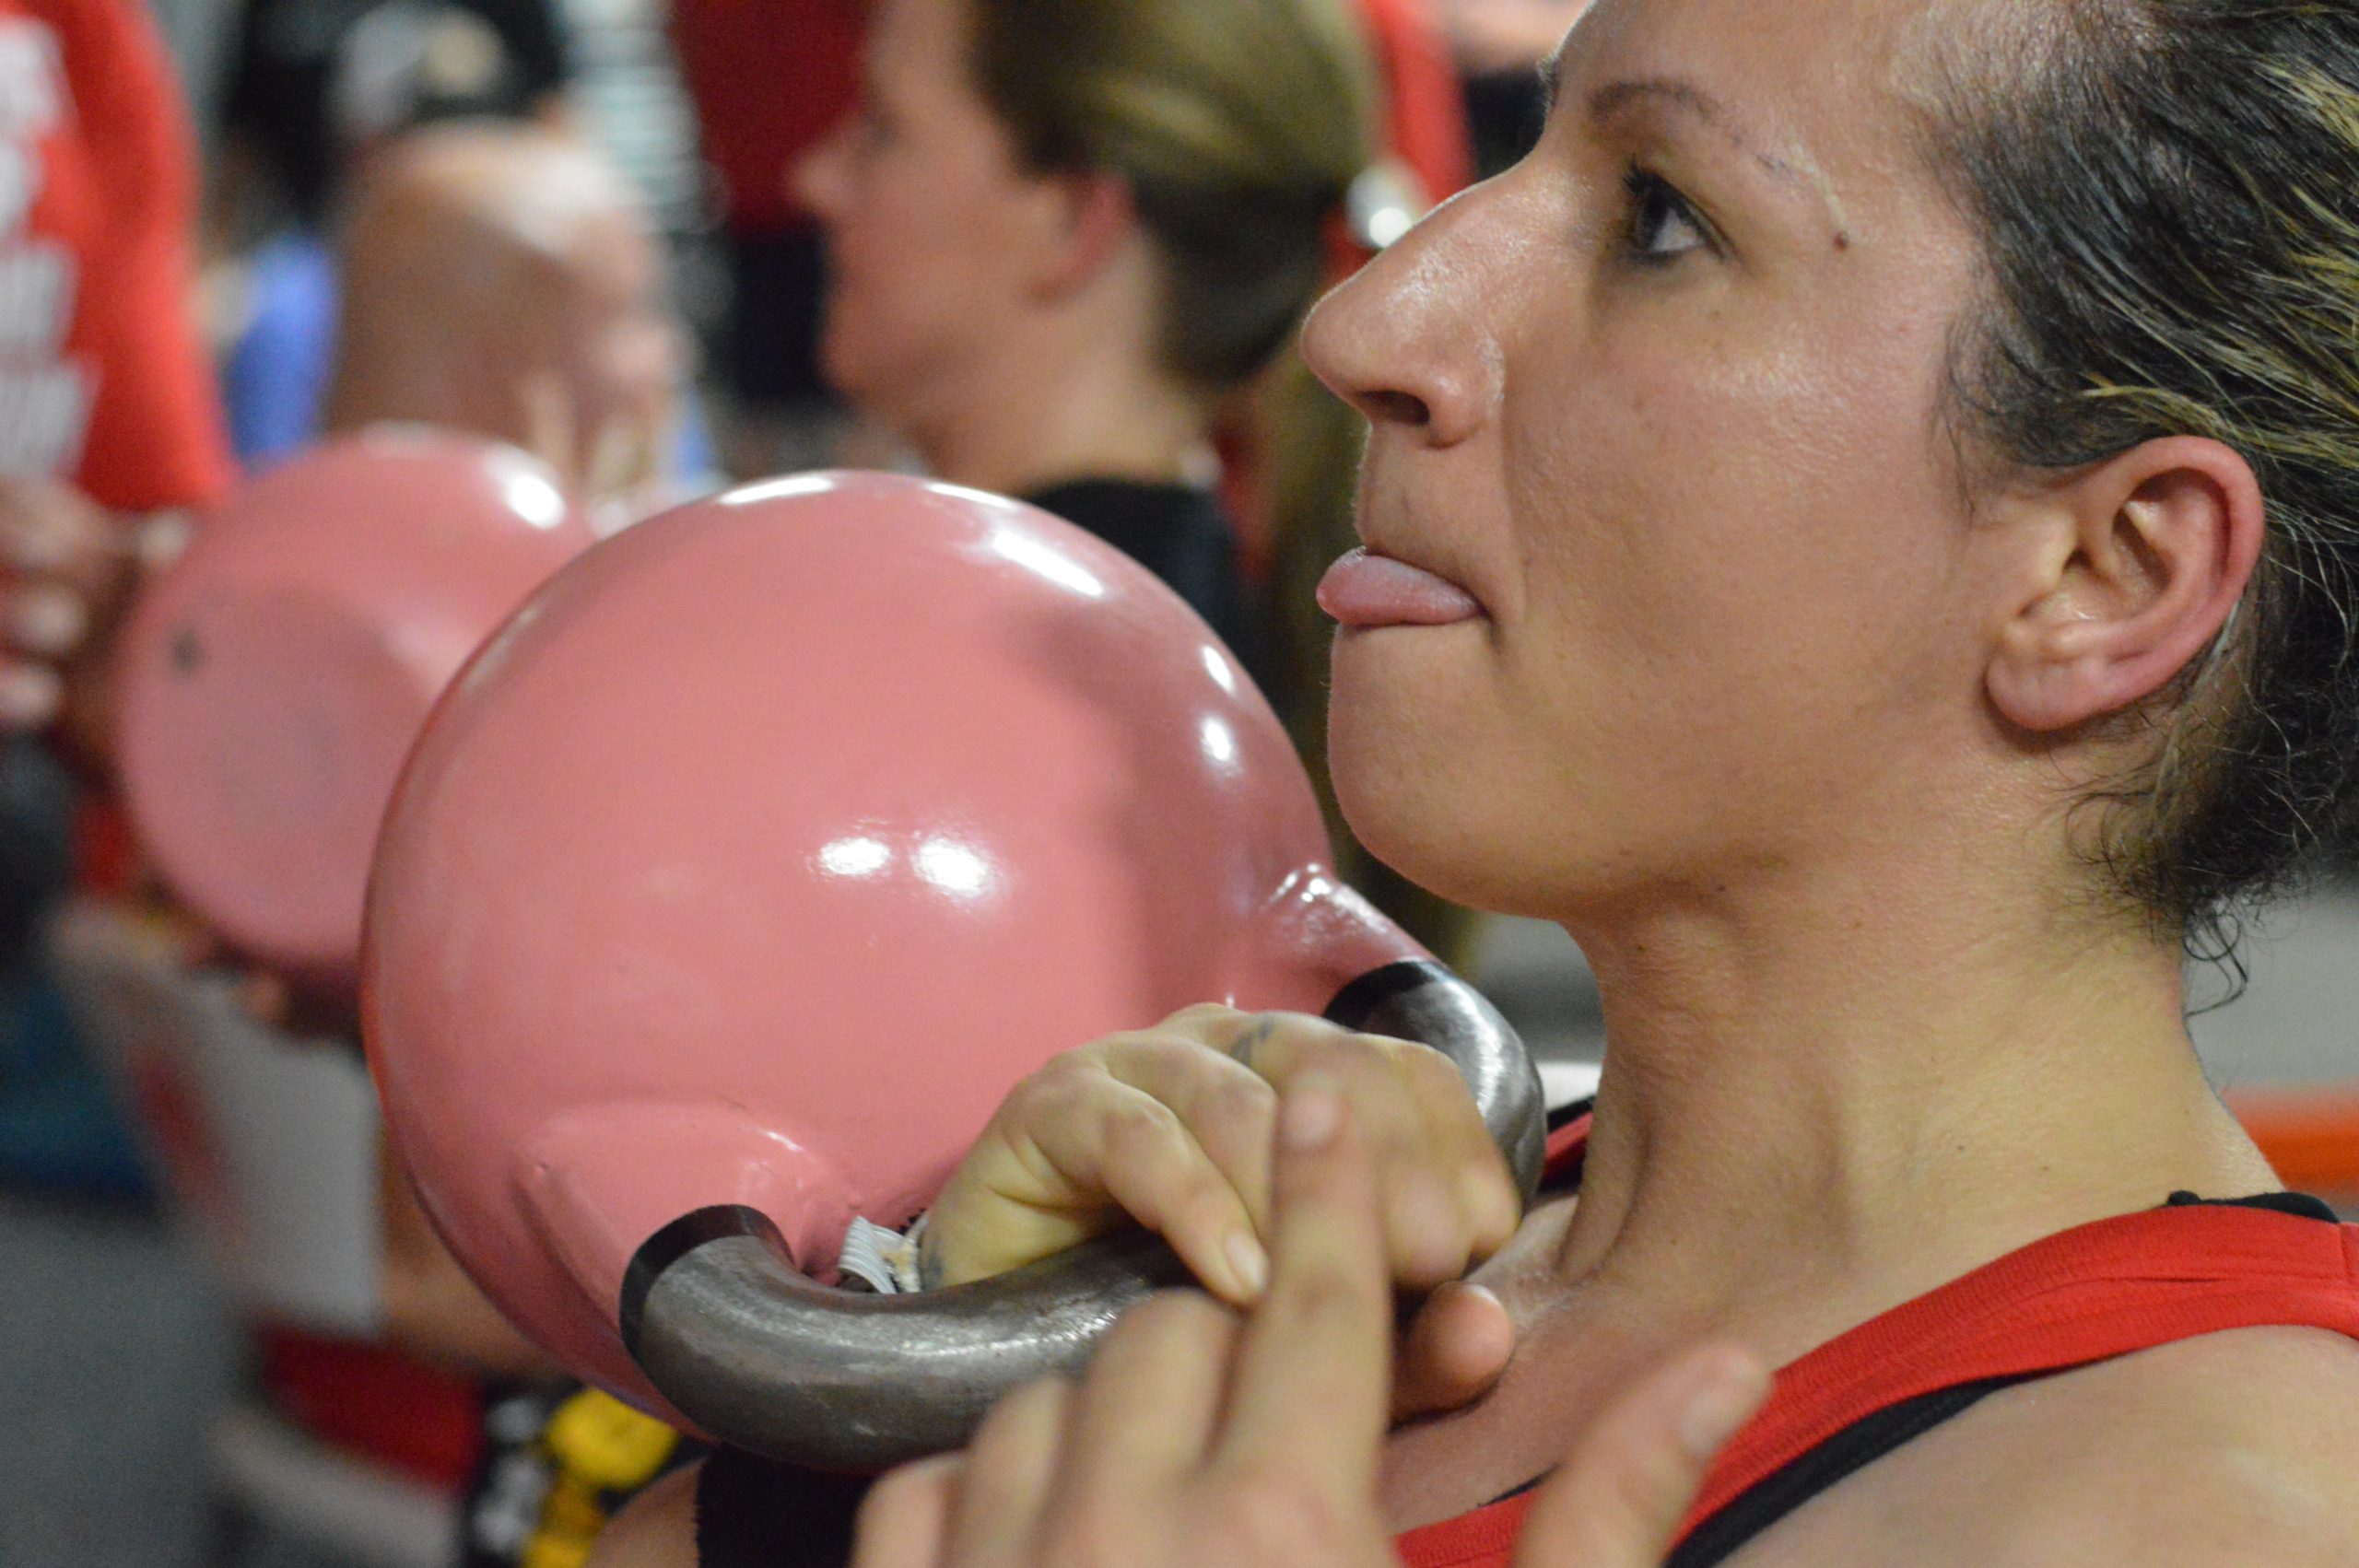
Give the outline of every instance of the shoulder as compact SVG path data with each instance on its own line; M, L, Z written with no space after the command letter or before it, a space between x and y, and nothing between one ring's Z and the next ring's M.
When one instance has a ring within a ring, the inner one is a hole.
M696 1527L696 1500L700 1466L688 1466L671 1473L640 1493L603 1529L584 1568L698 1568Z
M2206 1336L2143 1352L2015 1391L1992 1406L1987 1438L2010 1426L2013 1441L1979 1445L1990 1472L1987 1497L2009 1499L1997 1560L2003 1562L2136 1562L2146 1568L2359 1568L2359 1343L2324 1331L2303 1328L2256 1328Z

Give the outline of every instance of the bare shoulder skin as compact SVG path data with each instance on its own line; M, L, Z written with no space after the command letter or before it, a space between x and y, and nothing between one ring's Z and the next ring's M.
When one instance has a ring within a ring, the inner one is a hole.
M1731 1561L1731 1568L1830 1568L1837 1564L1906 1562L1925 1568L2021 1568L2068 1563L2096 1568L2348 1568L2359 1555L2359 1346L2320 1330L2264 1328L2214 1335L2159 1348L1995 1396L1956 1420L1891 1455L1801 1510Z

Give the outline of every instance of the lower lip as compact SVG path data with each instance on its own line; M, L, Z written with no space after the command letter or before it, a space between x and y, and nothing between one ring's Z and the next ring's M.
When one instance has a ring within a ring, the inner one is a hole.
M1391 558L1355 549L1329 569L1317 592L1321 608L1345 628L1364 630L1388 627L1448 626L1479 618L1485 614L1482 604L1462 588L1433 574Z

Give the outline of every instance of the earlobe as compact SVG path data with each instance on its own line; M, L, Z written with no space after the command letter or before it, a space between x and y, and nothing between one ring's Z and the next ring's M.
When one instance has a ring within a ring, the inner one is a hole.
M2050 498L2070 531L2070 549L2053 549L2038 566L2036 589L2001 628L1985 680L1991 702L2010 722L2036 733L2056 733L2126 710L2165 688L2220 638L2258 563L2266 525L2258 480L2243 458L2222 443L2197 437L2153 440L2076 475Z

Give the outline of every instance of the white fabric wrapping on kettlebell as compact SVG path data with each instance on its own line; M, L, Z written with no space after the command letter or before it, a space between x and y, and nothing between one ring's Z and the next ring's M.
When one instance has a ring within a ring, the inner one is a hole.
M915 1293L922 1290L918 1248L927 1216L921 1215L903 1233L856 1217L850 1223L838 1260L839 1271L849 1280L857 1279L880 1294Z

